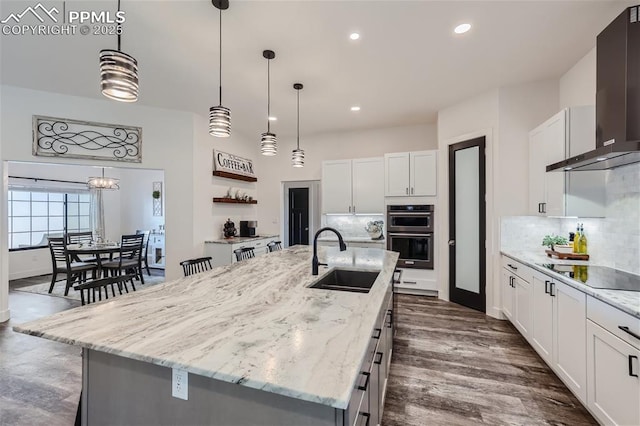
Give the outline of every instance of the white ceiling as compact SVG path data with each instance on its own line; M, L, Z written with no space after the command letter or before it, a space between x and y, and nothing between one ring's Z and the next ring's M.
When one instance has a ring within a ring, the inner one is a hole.
M230 8L223 13L223 104L231 108L233 129L247 135L257 135L266 130L266 61L262 56L262 49L274 49L277 58L272 61L272 115L279 117L272 129L280 135L295 133L295 92L291 84L299 81L306 85L301 94L301 132L305 134L434 122L438 110L479 93L500 86L560 76L595 45L595 35L632 1L439 1L230 1ZM218 13L209 0L189 1L122 0L122 7L126 13L122 49L138 59L140 70L140 104L192 111L207 116L210 105L217 105L218 55ZM115 36L1 36L1 83L73 95L101 98L98 86L98 50L116 47ZM114 1L67 2L67 9L115 10ZM3 18L33 2L1 0L0 14ZM453 34L453 26L463 22L472 23L472 31L462 36ZM361 32L361 39L353 43L348 36L353 31ZM350 112L351 105L361 105L361 112Z

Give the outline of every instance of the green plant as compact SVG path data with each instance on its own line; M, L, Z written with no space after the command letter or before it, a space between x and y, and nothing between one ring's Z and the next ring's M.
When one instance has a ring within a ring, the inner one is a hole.
M159 199L161 196L161 192L158 190L154 190L152 194L152 197L155 199Z
M551 235L547 235L543 238L542 245L548 247L552 250L554 245L564 245L568 244L568 240L564 237L553 234Z

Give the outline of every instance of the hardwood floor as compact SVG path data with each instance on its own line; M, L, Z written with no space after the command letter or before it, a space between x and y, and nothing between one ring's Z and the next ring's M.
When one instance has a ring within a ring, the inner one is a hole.
M399 299L398 328L383 421L384 426L489 424L494 425L593 425L597 424L508 322L491 319L478 312L435 299L401 295ZM12 325L49 315L80 305L74 300L14 291L10 293L11 322L0 324L0 425L69 425L73 423L81 384L81 358L79 348L12 332Z
M496 320L476 311L451 303L431 298L400 295L398 302L398 326L383 419L383 426L468 425L486 424L495 425L597 425L597 423L509 322Z

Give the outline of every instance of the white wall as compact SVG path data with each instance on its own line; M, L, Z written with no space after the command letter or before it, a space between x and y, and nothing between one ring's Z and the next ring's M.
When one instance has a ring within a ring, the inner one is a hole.
M596 49L595 47L580 60L560 78L559 87L559 109L562 109L573 106L590 105L595 105L596 99Z
M120 223L118 235L111 239L116 241L124 234L133 234L137 230L159 230L159 226L164 224L164 215L166 196L166 192L164 189L164 172L160 170L119 169L120 185L120 191L113 191L119 195L121 204L128 207L120 210ZM153 216L153 200L152 196L153 188L153 182L163 182L162 196L163 204L163 216ZM108 219L106 213L106 200L105 203L105 219L106 225L108 225Z
M528 132L557 111L558 97L558 80L547 80L499 88L438 112L439 165L438 177L439 185L439 230L448 234L448 172L448 145L481 136L486 136L486 259L487 263L486 282L487 314L496 317L501 317L501 305L499 279L500 217L504 215L526 215L528 202ZM440 297L448 300L449 290L449 256L448 235L440 235L437 251L440 255L439 269Z
M387 153L436 149L437 145L436 126L432 124L379 129L355 132L331 133L308 136L301 134L300 144L305 153L305 167L294 169L291 165L291 152L295 147L295 136L279 140L278 155L274 157L259 156L257 164L259 168L258 193L258 227L261 234L281 233L282 219L282 182L293 181L321 180L321 162L327 160L361 158L379 156Z

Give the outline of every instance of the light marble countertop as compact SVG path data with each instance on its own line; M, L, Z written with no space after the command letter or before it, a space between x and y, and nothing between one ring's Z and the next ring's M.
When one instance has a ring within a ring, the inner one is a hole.
M279 235L260 235L253 237L236 237L228 239L208 240L203 241L206 244L236 244L249 242L258 240L267 239L275 239L279 238Z
M520 251L506 250L502 249L501 253L534 269L553 277L562 282L610 305L637 318L640 318L640 292L602 289L593 288L572 279L566 276L552 271L539 265L540 263L553 264L575 264L594 265L594 263L587 261L563 260L555 259L542 254Z
M341 409L346 408L369 344L370 338L398 259L397 253L371 248L352 248L342 253L331 247L319 247L320 261L335 267L382 271L368 294L306 288L319 278L311 274L311 247L298 246L151 287L109 300L62 312L49 317L14 327L15 331L163 366L185 369L191 373ZM322 267L320 276L329 269Z

